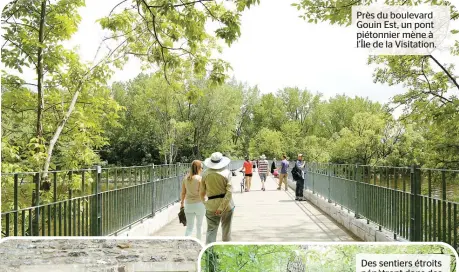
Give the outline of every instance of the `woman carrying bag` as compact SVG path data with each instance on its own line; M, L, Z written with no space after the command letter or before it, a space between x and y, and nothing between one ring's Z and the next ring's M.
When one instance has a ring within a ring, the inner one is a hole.
M271 165L271 170L270 168L271 175L275 176L277 176L277 174L275 175L274 174L277 169L276 162L276 158L274 158Z
M186 227L185 236L190 236L193 231L195 221L196 219L196 235L197 239L201 240L202 230L202 224L205 213L206 212L205 207L199 196L199 191L201 179L200 175L203 169L201 160L196 160L192 162L190 171L183 181L182 183L181 202L181 207L185 207L184 208L186 219Z

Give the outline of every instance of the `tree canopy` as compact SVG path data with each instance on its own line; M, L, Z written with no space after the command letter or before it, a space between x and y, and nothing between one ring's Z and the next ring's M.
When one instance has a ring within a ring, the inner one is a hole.
M207 248L201 259L201 270L207 272L218 272L273 271L299 272L320 271L328 272L341 271L352 272L356 271L356 255L360 253L369 254L443 254L451 256L451 271L455 271L456 259L452 250L441 245L371 245L367 245L363 244L359 245L271 245L267 244L257 245L217 245Z
M297 153L303 153L308 161L392 165L396 166L414 164L431 167L459 168L459 131L458 88L453 65L440 61L434 56L370 56L367 63L375 65L374 82L388 85L402 84L406 91L385 105L362 97L349 97L342 93L326 99L321 93L314 93L304 87L290 86L268 94L256 86L250 86L228 76L229 63L215 57L222 43L233 44L242 33L241 16L243 11L258 4L260 0L235 0L231 1L127 0L116 2L107 16L97 20L106 35L100 42L102 48L93 61L83 61L73 49L63 45L78 31L82 18L78 10L86 4L83 0L24 1L16 0L7 4L2 15L3 31L2 61L6 64L2 74L2 172L80 168L103 162L115 165L137 165L153 163L167 163L200 159L218 150L234 158L257 158L263 154L271 158L280 158L284 154L293 159ZM299 0L295 6L306 20L313 23L324 22L346 26L350 24L351 6L359 4L368 5L373 1L333 0ZM121 69L130 58L138 58L145 68L154 68L154 73L142 73L130 81L109 83L114 71ZM429 4L445 4L451 7L452 20L459 19L457 8L449 1L433 1ZM393 116L393 105L404 108L404 113L399 119ZM418 5L421 1L386 1L390 4ZM459 55L459 42L450 50L453 56Z

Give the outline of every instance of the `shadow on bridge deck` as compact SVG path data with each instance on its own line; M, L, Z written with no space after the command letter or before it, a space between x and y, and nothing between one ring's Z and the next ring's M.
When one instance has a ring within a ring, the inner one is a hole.
M296 242L319 241L354 241L358 239L330 218L308 202L304 201L300 202L295 201L295 193L291 188L286 192L283 187L281 192L276 189L278 180L269 175L266 184L266 191L261 191L261 182L257 172L255 172L252 181L252 188L251 192L240 193L240 184L242 177L241 173L232 178L233 190L233 196L236 207L234 213L232 229L232 240L236 242ZM154 234L157 236L183 236L185 232L185 227L179 223L178 218ZM206 220L204 217L202 240L205 241ZM221 229L216 240L221 242Z

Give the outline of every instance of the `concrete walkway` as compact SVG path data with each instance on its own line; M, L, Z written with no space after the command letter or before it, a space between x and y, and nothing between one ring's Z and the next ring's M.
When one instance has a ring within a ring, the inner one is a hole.
M295 201L295 193L291 188L286 193L283 187L281 192L276 189L278 180L271 176L268 177L265 187L267 191L261 191L261 181L257 172L255 172L252 181L252 190L241 194L240 189L240 183L242 178L242 174L238 172L238 175L232 178L233 192L233 197L236 207L234 213L232 231L232 239L236 242L298 242L321 241L355 241L355 238L350 233L333 221L314 206L305 201L301 202ZM155 234L155 236L183 236L185 232L185 227L179 223L178 219L170 223ZM206 220L204 217L202 241L205 241ZM219 230L217 241L221 241L221 228Z

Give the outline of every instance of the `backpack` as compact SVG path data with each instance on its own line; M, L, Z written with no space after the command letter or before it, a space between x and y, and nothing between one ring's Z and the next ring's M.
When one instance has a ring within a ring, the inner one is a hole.
M293 180L298 181L296 180L300 180L302 179L302 175L301 171L296 163L295 164L295 165L291 171L293 179Z

